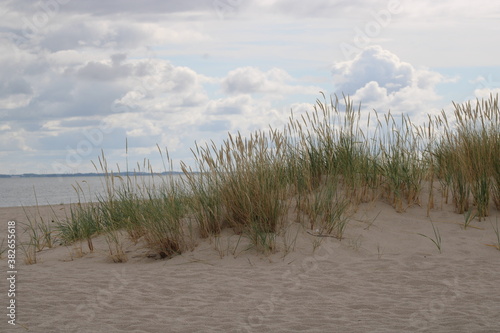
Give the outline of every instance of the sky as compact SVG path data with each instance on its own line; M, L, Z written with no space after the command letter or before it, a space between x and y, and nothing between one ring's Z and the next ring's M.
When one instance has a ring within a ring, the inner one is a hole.
M495 1L323 0L294 1L276 0L114 0L53 0L31 1L6 0L0 3L0 174L96 172L93 163L103 152L109 165L132 169L147 159L156 171L164 171L158 147L164 152L167 148L176 170L180 161L193 166L192 148L212 142L221 143L229 133L248 133L269 127L280 128L287 123L291 112L298 115L311 110L321 91L328 95L347 95L367 113L371 110L409 115L414 122L424 121L428 114L453 111L452 101L460 103L500 92L500 7Z

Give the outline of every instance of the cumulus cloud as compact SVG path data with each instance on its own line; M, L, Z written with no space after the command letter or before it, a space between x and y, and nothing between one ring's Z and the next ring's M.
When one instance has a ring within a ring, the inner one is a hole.
M378 86L385 88L390 93L396 92L405 87L411 85L414 78L415 78L414 69L409 63L402 62L395 54L383 49L379 46L373 46L365 49L351 61L340 62L335 64L332 70L333 78L338 90L350 95L354 94L356 90L363 87L371 82L377 82Z
M168 61L156 59L151 60L138 63L134 66L136 74L130 82L128 91L122 96L116 99L114 103L134 109L168 112L178 111L179 107L191 107L204 104L208 98L203 86L203 77L193 70L187 67L173 65Z
M406 113L414 113L429 109L431 104L440 98L436 93L434 88L438 84L448 80L440 74L424 68L416 68L409 63L402 61L398 56L379 46L371 46L366 48L352 60L335 63L332 69L333 81L336 88L335 92L339 95L343 93L350 96L355 100L369 105L373 108L391 109Z

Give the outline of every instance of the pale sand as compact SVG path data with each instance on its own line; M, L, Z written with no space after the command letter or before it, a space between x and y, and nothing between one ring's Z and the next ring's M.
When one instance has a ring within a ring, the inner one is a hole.
M40 252L35 266L22 264L23 256L18 252L17 297L17 326L14 330L7 324L5 295L7 291L5 253L2 258L4 274L0 287L2 304L0 332L304 332L500 332L500 251L485 244L494 244L496 238L490 221L500 220L498 211L492 209L492 216L481 222L474 221L475 228L462 229L463 216L453 213L451 207L431 211L431 218L441 233L443 251L441 255L430 240L417 234L434 235L424 208L410 208L400 215L382 201L375 204L362 206L348 226L344 241L324 237L322 245L313 252L314 237L304 232L299 233L294 251L283 257L283 251L267 256L248 250L240 244L236 258L227 251L228 236L220 237L219 246L226 255L222 260L214 244L200 239L195 250L168 260L157 260L146 257L147 251L141 244L127 246L129 262L120 264L111 263L106 254L106 243L101 239L96 241L97 250L80 258L71 258L75 249L62 246ZM18 224L27 220L21 208L0 208L0 238L5 237L7 220L16 220ZM231 239L234 245L238 237L233 235ZM42 207L43 215L49 210ZM54 206L59 213L61 206Z

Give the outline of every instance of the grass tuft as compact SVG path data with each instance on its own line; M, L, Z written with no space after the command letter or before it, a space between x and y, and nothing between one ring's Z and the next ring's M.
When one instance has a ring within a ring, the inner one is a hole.
M422 236L432 241L437 248L440 254L441 252L442 254L442 239L438 228L431 222L432 228L433 228L434 238L431 237L424 234L418 233L418 235Z

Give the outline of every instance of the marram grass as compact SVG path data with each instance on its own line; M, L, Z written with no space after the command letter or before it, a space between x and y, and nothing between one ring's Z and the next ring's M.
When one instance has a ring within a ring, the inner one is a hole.
M372 113L367 116L348 97L327 99L324 93L313 109L304 114L290 116L289 123L282 129L271 129L257 131L245 137L239 133L231 134L220 144L195 145L192 151L195 163L191 166L181 163L182 177L163 179L160 183L142 182L130 171L126 177L118 177L110 171L103 153L95 167L106 174L104 185L107 193L95 202L72 204L69 218L59 222L58 239L67 244L83 240L87 242L89 250L93 250L93 237L104 234L109 245L110 257L117 262L127 261L120 235L126 234L133 243L143 241L157 256L170 257L192 248L194 237L218 239L222 230L231 229L239 238L246 237L257 251L270 253L280 250L277 240L289 227L290 211L294 212L298 221L314 235L343 239L351 214L360 203L382 199L399 212L404 212L410 206L423 204L421 198L424 185L431 183L427 211L434 208L434 191L439 191L445 203L450 197L457 213L476 212L479 219L488 216L490 209L500 209L500 113L498 107L498 96L463 104L454 104L453 119L444 112L438 116L429 116L426 124L416 126L406 115ZM165 162L165 171L174 169L170 157L158 149ZM150 171L152 181L155 175L147 160L136 169ZM434 241L439 250L441 244L439 234L435 231ZM467 226L473 221L469 215Z

